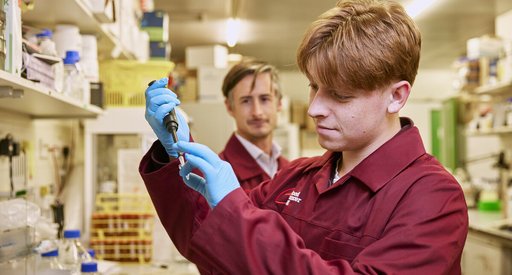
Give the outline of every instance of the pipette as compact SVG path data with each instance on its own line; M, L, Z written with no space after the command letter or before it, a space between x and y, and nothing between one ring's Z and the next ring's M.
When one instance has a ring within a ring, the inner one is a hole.
M173 109L164 117L163 121L165 126L167 130L171 135L175 143L178 141L177 132L179 126L175 109ZM181 168L185 163L185 161L184 156L182 152L178 152L178 158L180 163L179 167L181 170ZM168 82L167 86L168 88L171 83L171 78L169 78L169 82ZM151 86L155 81L155 79L148 84L148 86Z

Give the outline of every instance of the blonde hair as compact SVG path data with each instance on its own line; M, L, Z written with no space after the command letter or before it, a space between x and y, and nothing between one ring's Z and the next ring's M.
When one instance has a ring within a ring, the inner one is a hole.
M222 90L223 94L225 98L231 100L231 92L234 87L244 78L249 75L253 75L253 82L252 80L251 90L254 89L256 78L259 74L264 73L270 73L272 86L272 90L274 91L276 96L280 99L283 96L281 95L277 68L273 66L266 62L252 59L246 59L237 64L232 67L226 75L223 81Z
M329 87L345 87L349 89L371 91L385 86L396 80L406 80L412 85L415 79L418 69L421 46L421 36L418 28L401 5L393 1L371 0L343 0L338 2L336 6L323 14L313 23L305 34L297 53L297 60L299 68L309 78Z

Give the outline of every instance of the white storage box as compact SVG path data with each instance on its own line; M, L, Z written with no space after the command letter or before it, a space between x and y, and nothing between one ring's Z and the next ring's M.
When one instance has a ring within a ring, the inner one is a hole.
M223 101L224 99L222 92L222 86L223 80L228 71L228 68L219 68L202 66L198 68L197 73L198 97L200 102L214 102Z
M228 67L228 50L226 47L219 45L214 45L210 46L194 46L186 48L186 67L189 69L196 69L200 66L208 66L216 68L224 68Z

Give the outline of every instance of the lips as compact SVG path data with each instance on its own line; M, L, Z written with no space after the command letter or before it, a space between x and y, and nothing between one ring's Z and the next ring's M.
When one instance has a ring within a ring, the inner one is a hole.
M317 133L320 135L326 135L331 134L336 131L336 129L328 127L321 125L317 125L316 128Z
M267 120L252 120L248 121L248 124L253 126L260 127L266 124L267 122Z

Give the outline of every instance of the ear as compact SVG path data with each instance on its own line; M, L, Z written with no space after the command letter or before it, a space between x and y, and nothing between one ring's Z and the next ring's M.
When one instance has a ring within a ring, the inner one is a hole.
M278 97L277 100L277 110L279 113L282 109L282 98Z
M390 97L390 101L387 110L390 113L398 113L403 107L407 101L408 97L410 93L411 87L410 83L407 81L403 80L395 83L391 85L390 89L391 89L389 97Z
M230 102L230 100L226 98L224 102L225 104L226 109L230 116L234 117L233 115L232 102Z

